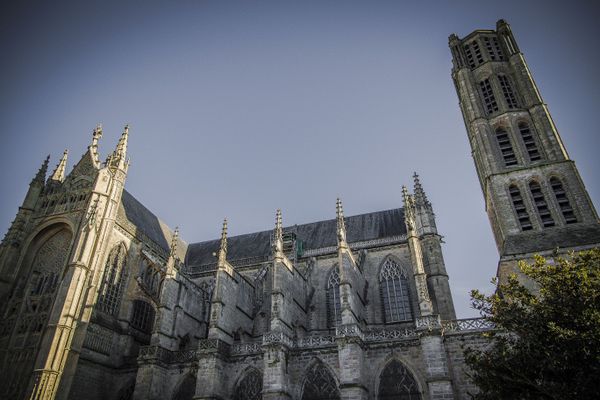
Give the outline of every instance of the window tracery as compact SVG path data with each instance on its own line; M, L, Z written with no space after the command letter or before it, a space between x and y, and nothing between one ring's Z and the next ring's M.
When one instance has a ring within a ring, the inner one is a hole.
M330 274L328 279L326 292L327 294L327 309L328 327L334 327L341 324L341 305L339 291L340 280L338 268L336 266Z
M378 394L378 400L420 400L421 397L417 383L411 373L405 368L403 364L396 360L392 360L381 373Z
M307 371L305 381L303 388L302 400L340 400L340 395L335 380L327 368L321 362L317 362Z
M112 249L108 257L105 267L103 279L100 288L96 308L110 315L116 316L119 310L120 304L124 289L128 276L128 270L126 262L127 254L125 246L120 244Z
M391 259L388 258L383 265L379 276L380 288L384 313L385 322L397 322L413 320L410 302L408 283L406 271Z
M245 375L245 376L238 384L235 390L234 396L234 400L262 400L262 383L263 379L261 373L253 369Z

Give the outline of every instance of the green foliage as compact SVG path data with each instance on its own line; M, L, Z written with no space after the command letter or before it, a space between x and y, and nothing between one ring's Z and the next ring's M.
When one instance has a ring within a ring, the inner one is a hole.
M535 284L534 294L524 286L516 276L511 276L506 283L500 284L495 294L487 296L476 290L471 292L473 306L478 309L483 317L494 323L497 329L487 334L490 340L490 346L484 350L466 349L465 354L467 364L472 370L471 377L481 392L471 396L475 399L591 399L600 398L600 249L571 254L567 258L556 257L552 263L537 255L533 264L520 263L519 267L525 276Z

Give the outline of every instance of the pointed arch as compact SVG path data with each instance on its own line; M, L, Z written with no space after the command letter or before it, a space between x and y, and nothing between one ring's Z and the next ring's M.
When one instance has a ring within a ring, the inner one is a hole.
M174 393L172 400L192 400L195 394L196 386L196 377L189 372L181 381L177 387L176 391Z
M327 320L329 328L333 328L340 324L341 324L341 304L339 290L340 280L338 264L335 264L328 276L326 287L327 303Z
M405 269L394 259L388 256L384 261L381 266L379 274L379 284L385 322L387 323L409 321L413 319L408 280L408 274Z
M103 278L101 283L95 308L107 314L114 316L118 314L123 293L129 274L129 270L127 264L127 249L124 243L122 242L113 247L107 259L104 270Z
M560 179L555 176L551 177L549 182L566 224L569 224L578 222L576 215L567 195L567 193Z
M340 393L338 388L338 384L332 372L321 360L317 359L306 369L304 381L302 388L301 400L340 400Z
M377 400L422 400L421 393L417 380L405 365L396 358L393 358L386 363L379 376L377 391Z
M529 187L532 198L537 211L537 213L543 227L545 228L554 226L555 224L554 220L549 208L545 197L540 184L537 180L531 180L529 183Z
M262 373L253 367L249 367L241 375L235 387L233 399L236 400L262 400L262 390L263 378Z

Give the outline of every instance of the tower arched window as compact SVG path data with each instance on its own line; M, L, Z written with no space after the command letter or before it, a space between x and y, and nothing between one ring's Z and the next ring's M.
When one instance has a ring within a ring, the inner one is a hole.
M497 102L495 98L491 83L489 79L486 79L480 82L479 82L481 94L483 99L484 107L488 115L499 110Z
M510 109L514 109L518 107L517 99L512 87L511 83L508 77L504 75L498 75L498 78L502 91L504 97L508 108Z
M543 227L551 227L555 225L555 223L541 188L540 184L536 181L532 181L529 185L530 191L533 198L534 202L536 208Z
M327 295L327 311L328 327L334 327L341 324L341 306L339 292L340 279L339 274L338 268L334 268L330 274L327 283L326 291Z
M505 128L499 126L495 132L498 145L503 158L504 163L506 167L517 165L518 163L509 135Z
M550 184L557 201L562 214L567 224L575 223L577 222L577 218L571 205L563 186L561 181L555 177L550 178Z
M412 315L408 285L407 272L391 259L387 259L382 267L379 278L380 286L385 322L398 322L412 320Z
M541 156L536 143L534 139L533 135L529 126L526 122L521 122L518 126L521 135L529 158L532 162L541 160Z
M125 246L121 244L116 246L111 250L106 263L102 282L100 286L96 308L110 315L117 315L119 308L121 299L128 276L128 272L126 264L126 259L127 255Z
M511 185L509 188L509 192L521 229L525 231L533 229L530 218L525 205L520 191L516 185Z

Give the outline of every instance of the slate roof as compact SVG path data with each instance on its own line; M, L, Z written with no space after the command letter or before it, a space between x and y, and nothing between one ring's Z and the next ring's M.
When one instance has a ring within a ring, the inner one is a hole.
M345 219L348 243L384 238L406 234L403 210L402 208L388 210L347 217ZM318 249L337 245L336 220L332 219L307 224L291 226L284 228L284 232L295 232L297 240L302 240L304 250ZM231 261L248 258L263 257L270 255L270 238L272 230L228 237L228 249L227 258ZM186 256L186 264L190 267L214 263L216 259L213 253L218 251L220 239L189 244Z

